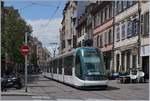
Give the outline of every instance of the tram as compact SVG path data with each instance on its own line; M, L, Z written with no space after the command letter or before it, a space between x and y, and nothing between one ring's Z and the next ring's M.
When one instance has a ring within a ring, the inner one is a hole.
M83 87L96 86L100 86L107 87L107 82L108 82L106 74L105 66L104 64L102 52L100 52L97 48L89 47L81 47L67 53L59 56L49 61L49 66L45 69L44 76L64 83L77 87Z

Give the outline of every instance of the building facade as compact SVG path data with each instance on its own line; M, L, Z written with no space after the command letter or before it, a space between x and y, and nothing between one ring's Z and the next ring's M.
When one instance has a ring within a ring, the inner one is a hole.
M149 47L150 49L149 38L149 7L148 9L149 2L147 1L131 1L127 0L129 1L101 1L91 2L87 1L77 2L76 5L76 14L75 28L76 38L75 42L77 43L77 47L84 47L87 39L92 39L93 43L92 46L97 48L103 52L105 65L106 65L106 69L111 71L112 72L126 72L130 70L130 68L138 68L142 69L145 73L145 74L148 78L149 72L149 60L150 52ZM66 33L65 28L67 27L65 22L65 18L66 16L65 15L62 21L62 29L61 31L62 35L61 40L64 39Z
M96 3L92 1L88 1L84 3L84 6L82 6L82 14L81 11L79 16L78 14L77 23L76 29L77 31L77 47L88 46L92 46L93 44L92 37L93 39L92 35L93 31L92 30L93 26L92 28L92 9L95 4Z
M149 62L148 49L149 44L148 37L149 31L148 24L149 26L148 16L149 16L148 11L148 2L132 1L116 1L115 4L115 23L114 50L114 71L118 72L123 71L129 71L130 68L138 68L142 69L148 76L148 69L149 65L148 60ZM145 59L143 64L142 66L142 58ZM139 47L141 50L141 53L139 49ZM143 52L142 50L146 49ZM144 52L146 52L145 54L144 56ZM139 62L141 63L139 66ZM144 66L144 63L145 64L147 65ZM140 58L139 56L140 53ZM144 20L145 18L145 22ZM139 45L140 43L140 47ZM139 30L140 29L142 30Z
M73 36L77 35L76 34L75 26L76 16L77 15L76 12L76 8L77 4L76 1L68 1L65 6L64 10L63 11L63 19L61 23L62 24L62 28L60 30L60 43L61 41L60 50L60 54L62 54L66 52L71 51L73 48Z
M145 73L146 78L150 77L149 76L149 64L150 50L150 41L149 34L150 36L149 29L149 2L145 1L147 2L142 2L141 5L141 54L140 52L142 59L142 69Z
M104 55L104 59L106 67L107 70L111 70L112 66L112 57L113 53L112 49L113 45L112 46L113 42L113 2L111 1L98 1L94 7L93 10L93 46L98 48L102 51Z

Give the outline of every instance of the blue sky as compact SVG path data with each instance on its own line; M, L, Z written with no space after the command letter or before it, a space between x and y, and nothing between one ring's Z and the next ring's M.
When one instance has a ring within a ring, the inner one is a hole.
M19 0L21 1L17 0L6 0L5 3L6 6L12 6L16 8L17 9L19 9L19 11L22 17L26 19L26 20L30 20L45 19L49 19L56 9L57 6L59 6L59 8L54 17L57 18L63 17L62 16L62 11L65 5L66 1L65 0L61 1L63 0L39 0L41 1L33 0L21 0L23 1Z
M50 45L49 43L53 42L57 42L59 45L59 30L61 27L61 21L63 16L62 14L65 4L68 1L66 0L19 0L5 0L5 6L13 6L14 8L19 10L20 15L24 18L27 23L31 25L33 29L32 36L36 37L42 42L43 46L47 48L52 52L52 49L57 47L55 47ZM58 54L58 51L57 52Z

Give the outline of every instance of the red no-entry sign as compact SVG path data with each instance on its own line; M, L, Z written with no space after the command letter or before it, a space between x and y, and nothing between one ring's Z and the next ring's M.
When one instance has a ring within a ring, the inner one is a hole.
M21 48L21 54L25 56L26 55L29 53L29 47L26 45L22 45Z

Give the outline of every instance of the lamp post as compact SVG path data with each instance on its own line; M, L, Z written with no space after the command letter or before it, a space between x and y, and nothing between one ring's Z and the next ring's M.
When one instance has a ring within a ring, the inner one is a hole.
M58 45L58 44L59 43L53 42L48 44L53 45L55 45L53 48L53 54L54 52L53 57L55 57L56 49L56 45Z

